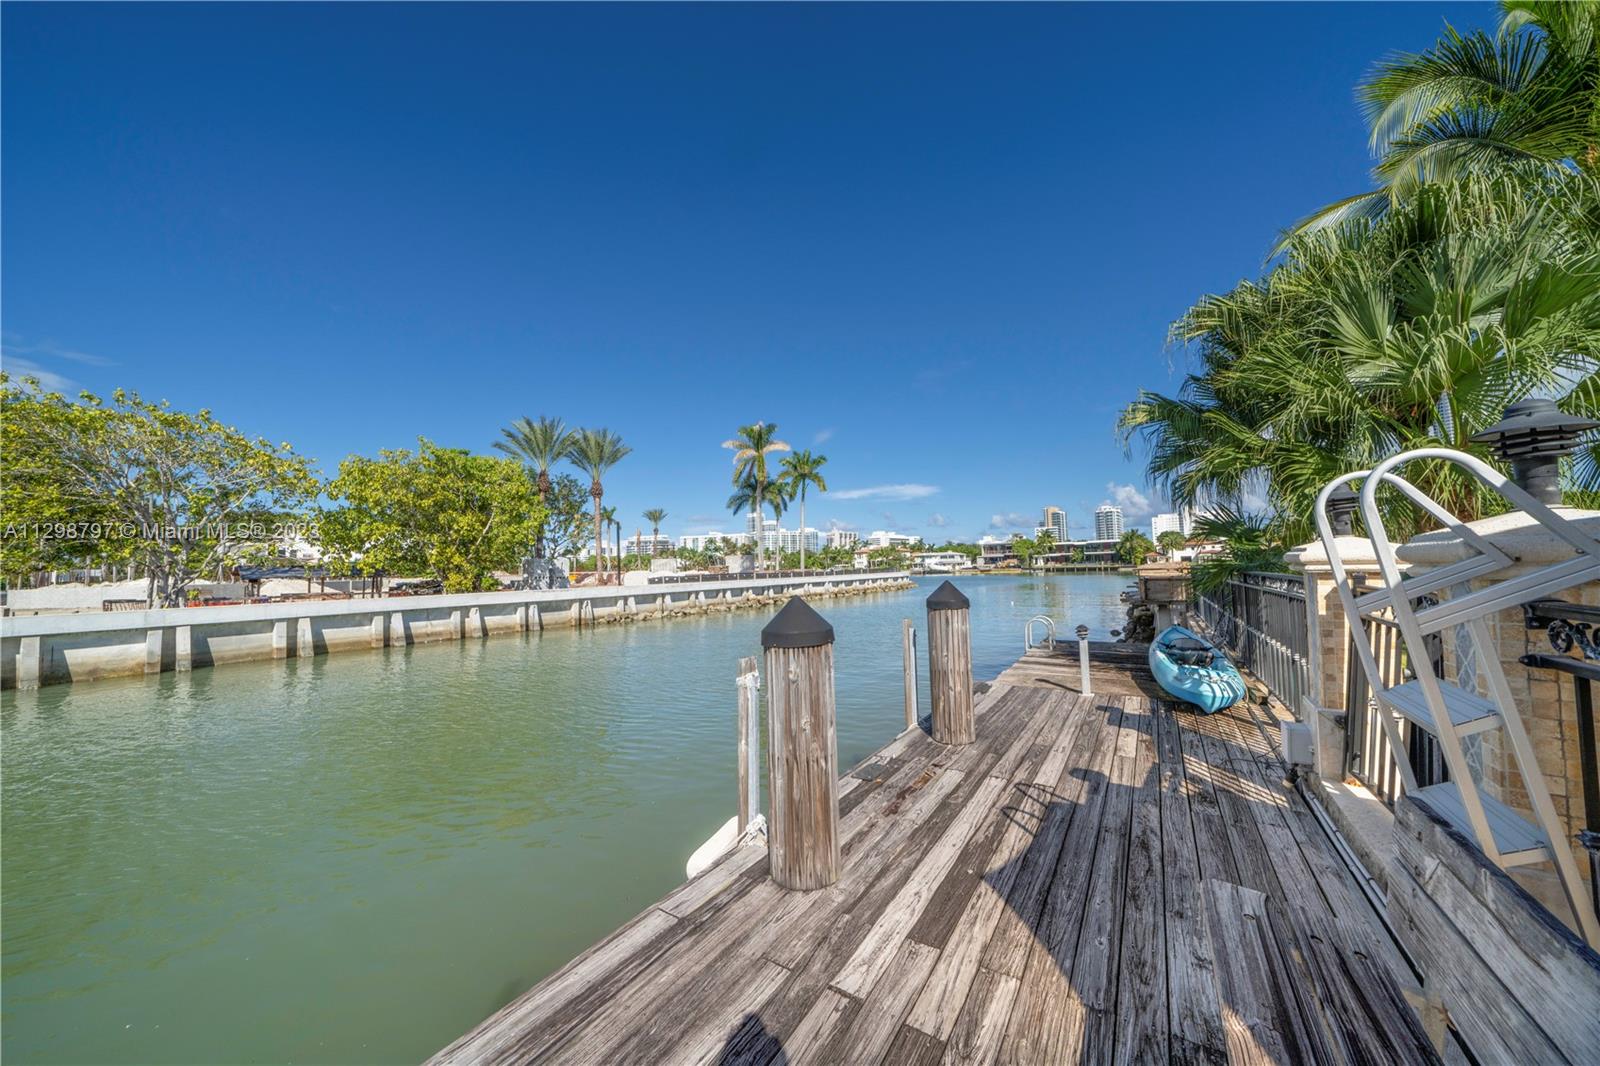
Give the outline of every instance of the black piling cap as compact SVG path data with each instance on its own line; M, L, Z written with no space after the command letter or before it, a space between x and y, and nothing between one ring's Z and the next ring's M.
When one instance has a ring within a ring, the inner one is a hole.
M801 597L793 597L774 617L762 631L761 637L763 649L780 648L809 648L834 643L834 628Z
M946 580L926 599L926 606L929 611L940 610L964 610L970 608L970 601L951 581Z

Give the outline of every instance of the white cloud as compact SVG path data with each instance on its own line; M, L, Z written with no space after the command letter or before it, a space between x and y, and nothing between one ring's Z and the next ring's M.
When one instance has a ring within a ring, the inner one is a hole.
M842 530L853 531L856 527L837 519L829 519L827 523L827 529L831 531L834 530Z
M30 377L37 378L44 391L74 394L79 391L80 386L76 381L47 369L32 360L13 354L8 351L0 362L0 369L17 379Z
M820 431L814 436L813 443L816 445L820 445L831 439L835 431L831 426Z
M1110 495L1105 502L1121 507L1125 519L1134 519L1146 517L1156 512L1156 505L1142 491L1130 484L1118 484L1113 482L1107 484L1107 490Z
M943 528L949 525L948 519L941 513L935 513L930 515L926 523L928 527L937 528Z
M900 483L837 491L829 494L832 499L852 500L863 499L898 500L909 500L923 498L936 494L941 490L936 486L914 483Z
M1021 512L995 513L990 519L989 529L1012 529L1020 527L1030 528L1035 524L1033 516Z

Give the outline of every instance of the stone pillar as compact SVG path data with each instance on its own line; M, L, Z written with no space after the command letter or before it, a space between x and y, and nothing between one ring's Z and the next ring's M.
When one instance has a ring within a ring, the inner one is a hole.
M1308 688L1300 706L1292 709L1302 721L1312 725L1316 748L1315 772L1325 781L1341 782L1346 764L1345 701L1351 671L1361 671L1361 663L1349 655L1351 630L1338 594L1326 549L1319 540L1295 548L1285 555L1287 566L1304 577L1306 593L1306 623L1309 637ZM1382 585L1371 544L1365 537L1345 535L1334 538L1334 546L1350 580L1358 585L1364 577L1370 589Z
M162 670L162 664L165 640L165 630L158 628L147 630L146 639L144 669L145 674L159 674Z
M1585 874L1589 874L1587 854L1572 838L1585 827L1582 792L1583 770L1579 745L1574 680L1566 674L1523 666L1519 658L1527 653L1555 654L1544 629L1528 630L1521 607L1512 607L1485 619L1492 648L1477 655L1492 654L1499 662L1527 732L1556 813L1566 826L1576 861ZM1520 510L1470 523L1469 527L1516 561L1514 565L1469 582L1475 590L1572 557L1573 550ZM1529 798L1502 730L1492 729L1481 734L1482 789L1530 817ZM1397 557L1418 575L1476 554L1475 550L1444 530L1420 535L1396 549ZM1464 672L1454 629L1442 633L1446 679L1470 688L1477 674ZM1547 598L1600 607L1600 582L1590 582ZM1600 513L1560 507L1557 513L1576 522L1589 537L1600 537Z
M43 638L39 636L27 636L21 638L16 663L16 687L20 690L31 690L39 688L42 682L45 670L45 661L43 653Z
M466 634L475 637L482 637L486 635L481 609L475 606L468 609L466 623Z
M175 670L181 672L187 672L192 670L192 625L182 625L175 628Z
M386 643L385 617L380 613L374 615L370 623L370 644L373 649L382 649Z
M460 609L456 609L451 611L449 618L450 639L460 640L464 638L463 623L463 616Z
M288 622L285 618L273 621L272 638L272 658L277 659L287 658L288 652Z
M541 610L538 605L530 605L528 609L529 613L528 620L528 628L532 631L542 631L543 628Z
M296 655L300 658L311 658L315 653L312 619L308 617L304 617L297 620L296 645Z
M519 632L527 632L529 628L529 618L530 606L527 604L518 605L516 612L516 625Z
M391 646L404 647L408 642L403 612L395 611L390 615L389 640Z

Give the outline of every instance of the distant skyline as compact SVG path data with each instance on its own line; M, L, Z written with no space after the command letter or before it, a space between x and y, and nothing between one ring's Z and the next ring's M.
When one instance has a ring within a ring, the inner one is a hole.
M726 440L742 422L774 421L791 444L827 453L829 492L808 498L810 525L899 530L935 542L1034 528L1046 503L1065 508L1074 538L1092 533L1095 506L1119 504L1130 529L1169 509L1114 437L1115 414L1141 387L1173 389L1184 367L1165 330L1197 297L1259 274L1277 230L1324 203L1369 187L1365 129L1352 96L1357 79L1386 52L1427 47L1444 26L1493 26L1492 4L872 6L824 5L6 5L0 9L4 366L70 390L125 387L293 444L331 475L343 456L431 441L483 452L514 417L548 414L618 431L635 450L605 482L627 535L658 505L670 536L743 525L722 506L731 489Z

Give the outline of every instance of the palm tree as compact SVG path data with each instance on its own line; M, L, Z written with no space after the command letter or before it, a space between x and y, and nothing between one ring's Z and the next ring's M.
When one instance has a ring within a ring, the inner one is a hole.
M661 508L653 508L643 512L641 516L651 523L652 529L651 556L655 555L657 543L659 539L659 528L661 523L667 516L667 512Z
M1493 172L1505 164L1530 161L1544 168L1570 168L1600 174L1600 5L1591 0L1502 0L1503 18L1498 32L1492 35L1480 30L1464 35L1450 27L1430 50L1393 55L1381 62L1357 92L1371 129L1370 146L1378 161L1373 174L1381 187L1331 204L1295 227L1301 231L1331 226L1350 218L1375 218L1425 183Z
M614 561L617 573L617 582L621 584L621 578L623 559L620 537L621 529L620 522L617 518L615 506L602 508L601 515L604 526L613 531L614 547Z
M762 508L770 508L773 512L775 524L781 523L781 517L792 497L786 484L780 480L767 485L764 494L753 475L740 482L726 504L732 513L748 512L757 516L756 550L759 558L764 548L764 536L762 530L764 516Z
M1470 437L1499 419L1505 406L1531 395L1556 396L1567 411L1593 415L1600 401L1600 175L1555 176L1514 166L1502 174L1428 185L1381 217L1293 237L1283 260L1262 279L1202 300L1173 327L1174 338L1193 343L1197 364L1175 396L1146 392L1122 414L1124 439L1141 436L1148 447L1148 476L1181 506L1225 504L1242 511L1248 498L1263 494L1287 544L1309 540L1312 500L1327 481L1406 448L1436 446L1483 453ZM1407 478L1469 521L1504 506L1454 466L1419 464ZM1380 499L1392 535L1409 535L1420 517L1408 502L1385 493ZM1572 464L1573 483L1582 488L1600 487L1600 454L1590 450Z
M561 419L542 416L536 423L525 416L501 431L503 439L494 443L495 448L523 461L535 478L536 488L541 508L546 506L552 487L549 471L551 466L566 456L574 436ZM545 551L544 523L540 524L534 552L537 558L543 558Z
M724 442L722 446L734 451L732 483L737 487L748 479L752 482L752 505L750 509L757 517L756 542L758 568L762 559L761 519L764 499L771 481L767 461L769 455L792 450L788 444L776 438L777 425L759 422L739 427L735 438Z
M1145 534L1138 530L1127 530L1118 541L1117 554L1126 564L1135 566L1143 562L1146 555L1154 550L1155 546Z
M1156 539L1156 544L1170 559L1175 557L1176 552L1187 546L1187 539L1184 534L1176 530L1168 529L1160 534Z
M1039 531L1034 538L1035 550L1041 558L1049 554L1055 548L1055 539L1052 531L1047 528Z
M792 491L797 490L800 506L800 568L804 571L806 564L805 533L806 529L805 510L807 487L812 485L820 492L827 492L827 483L820 470L827 462L826 455L814 455L808 450L802 450L785 457L781 462L782 479Z
M574 432L566 454L568 460L591 479L590 494L593 500L597 575L600 570L604 544L601 504L604 492L602 480L608 471L631 452L631 448L624 444L620 436L607 429L579 429Z

